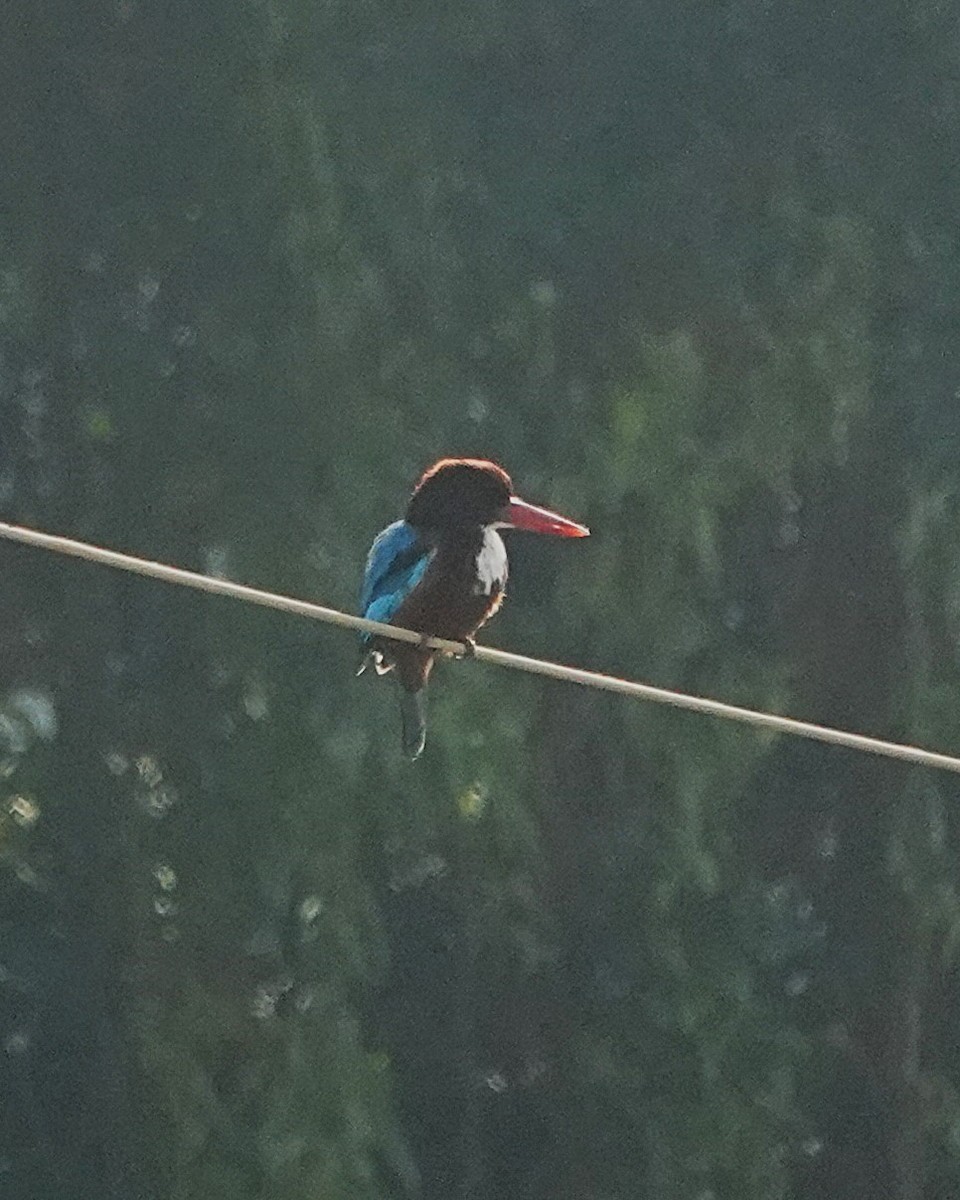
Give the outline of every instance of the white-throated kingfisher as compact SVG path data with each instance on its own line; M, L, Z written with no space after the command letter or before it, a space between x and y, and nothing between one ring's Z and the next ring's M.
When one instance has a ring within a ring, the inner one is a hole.
M590 530L549 510L529 504L514 495L510 477L499 465L482 459L441 459L423 474L412 493L404 519L395 522L378 534L368 554L359 610L367 618L448 640L470 643L475 632L501 607L508 573L507 551L497 530L510 528L569 537L586 537ZM379 675L396 668L400 686L403 748L408 758L417 759L424 748L426 727L424 692L437 652L425 647L368 635L362 639L364 656L358 675L371 661Z

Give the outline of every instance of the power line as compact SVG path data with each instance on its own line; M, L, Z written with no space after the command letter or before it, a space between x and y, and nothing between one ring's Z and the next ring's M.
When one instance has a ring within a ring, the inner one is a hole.
M805 738L920 765L960 773L960 758L953 756L705 698L478 645L473 650L459 642L421 635L417 632L374 621L306 601L106 549L90 544L0 521L0 538L215 595L220 595L299 616L461 656L470 653L479 661L590 687Z

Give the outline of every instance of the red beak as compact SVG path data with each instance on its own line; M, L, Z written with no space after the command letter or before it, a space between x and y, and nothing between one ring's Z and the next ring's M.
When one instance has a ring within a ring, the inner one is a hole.
M504 511L504 522L514 528L542 534L548 534L569 537L582 537L589 536L589 529L545 508L532 505L513 495Z

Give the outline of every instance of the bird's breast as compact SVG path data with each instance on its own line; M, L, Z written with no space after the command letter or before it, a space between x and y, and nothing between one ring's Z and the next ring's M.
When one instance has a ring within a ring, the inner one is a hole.
M496 612L503 600L508 570L506 549L498 533L492 528L477 528L457 537L441 540L423 578L405 599L392 620L395 624L454 640L473 635L480 626Z
M483 529L482 541L474 559L474 567L475 577L472 590L475 595L491 596L502 592L506 583L508 572L508 563L505 545L497 531L490 526Z

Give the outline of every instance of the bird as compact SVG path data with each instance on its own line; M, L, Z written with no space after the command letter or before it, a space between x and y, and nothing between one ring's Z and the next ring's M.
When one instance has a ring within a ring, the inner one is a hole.
M589 529L550 510L530 504L515 495L509 474L495 462L472 458L442 458L427 469L415 484L404 517L378 533L367 556L359 606L361 616L432 636L464 643L470 653L477 630L496 613L504 600L509 561L499 529L512 529L577 538L589 536ZM429 648L367 634L362 637L359 676L371 663L379 676L395 669L399 682L403 753L413 761L423 753L426 735L425 690L438 652Z

